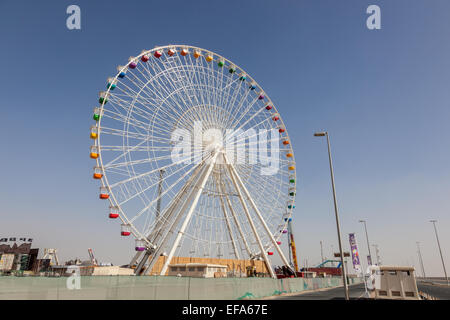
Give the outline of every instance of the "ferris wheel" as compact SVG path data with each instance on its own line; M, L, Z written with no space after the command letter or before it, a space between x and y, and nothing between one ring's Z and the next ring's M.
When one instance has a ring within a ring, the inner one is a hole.
M99 93L99 105L95 107L90 135L93 140L89 156L96 160L93 177L101 182L99 197L109 201L109 218L121 222L120 235L134 237L136 254L131 264L137 264L137 272L149 273L161 254L168 256L160 274L165 274L172 257L179 256L264 260L270 273L274 277L269 258L276 250L285 264L289 265L280 247L282 238L295 206L296 178L295 160L290 139L281 116L267 94L248 73L234 63L211 51L187 45L171 45L157 47L130 58L126 65L118 67L116 75L107 79L106 90Z

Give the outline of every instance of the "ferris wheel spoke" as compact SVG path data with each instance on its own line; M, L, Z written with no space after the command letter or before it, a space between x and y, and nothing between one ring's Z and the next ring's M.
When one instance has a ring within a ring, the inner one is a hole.
M201 177L198 187L189 210L186 214L185 220L183 222L176 236L175 240L169 253L166 261L161 271L161 275L164 275L167 270L169 264L172 259L175 250L189 222L193 212L195 209L203 189L211 173L218 155L216 152L212 157L211 161L208 165L204 176ZM182 212L187 209L183 208Z
M105 152L113 151L128 152L126 153L133 152L146 152L154 150L162 150L160 151L171 150L166 148L169 148L167 147L159 147L165 149L159 149L158 147L152 146L141 146L137 147L135 146L119 145L117 146L105 145L101 147L101 150ZM170 160L171 156L171 155L167 156Z
M187 91L185 86L182 86L183 89L185 94L189 101L189 103L186 101L185 100L182 95L179 95L179 97L182 101L184 105L195 105L191 99L191 97L189 93ZM178 88L177 87L174 83L173 80L168 77L166 77L167 83L174 88ZM158 70L161 72L163 72L163 71L160 66L156 61L154 62L152 61L153 66ZM183 79L181 74L178 68L175 68L174 71L177 72L180 78Z
M222 210L224 213L227 226L235 255L236 259L240 259L240 256L236 246L236 243L233 236L232 228L229 221L228 220L227 211L225 207L225 202L223 198L225 197L229 209L238 230L241 236L242 241L243 241L249 256L251 256L251 254L250 250L246 241L239 222L237 219L235 214L232 208L231 202L229 200L226 195L222 195L221 194L220 199ZM221 183L219 179L217 179L217 185L220 193L222 191L222 187Z
M155 217L154 222L150 227L146 233L148 239L154 243L158 243L164 235L164 230L168 230L170 226L174 220L177 216L175 212L177 203L182 201L184 196L186 197L185 202L188 196L186 192L202 168L201 166L196 166L192 174L188 180L180 190L171 200L167 207L159 216Z
M270 262L265 251L259 235L248 208L243 196L241 192L241 189L238 183L238 179L237 172L233 171L233 167L229 164L225 155L224 154L225 161L228 165L228 169L236 191L238 193L242 206L247 217L247 220L252 230L257 243L260 250L260 254L261 254L266 264L266 266L270 273L272 278L275 278L275 275L270 264Z
M193 71L195 70L191 59L191 56L189 55L190 62L189 69L193 68L191 69L189 73L186 67L182 68L177 68L176 70L180 80L187 79L188 81L181 87L185 88L185 93L189 98L191 105L200 104L204 104L203 96L204 95L200 94L200 98L196 95L191 95L187 90L187 88L194 86L199 81L193 81L193 79L190 79L189 76L191 74L195 77L197 76L197 72ZM181 64L181 60L179 55L175 55L175 59L178 59L180 66ZM173 61L171 61L167 63L171 65L176 63ZM192 101L191 97L195 99L196 101L197 102Z
M158 105L153 102L151 97L147 97L131 89L123 90L124 88L120 87L120 88L116 90L124 92L123 95L117 92L109 94L110 102L121 102L125 110L129 111L131 107L134 107L135 103L136 102L140 104L150 110L154 107ZM145 109L140 111L149 113ZM128 105L130 108L127 108Z
M145 207L140 211L138 213L131 221L131 222L138 218L140 216L154 203L156 203L160 197L164 196L164 195L175 187L178 183L183 181L185 177L189 175L189 173L193 171L195 168L196 167L192 167L191 169L184 174L174 183L163 191L161 195L157 198L153 200L149 204L149 205ZM211 160L211 155L210 155L201 162L201 164L206 163L210 158ZM123 205L123 203L127 202L131 199L127 199L126 201L120 204L121 205Z
M274 207L269 211L273 211L273 209L277 204L281 207L285 205L278 199L283 199L279 191L278 197L274 197L272 200L271 194L272 190L265 187L271 184L280 186L279 190L284 187L284 188L288 189L289 185L279 178L275 176L258 176L257 182L253 177L248 177L244 179L247 183L248 188L252 190L251 194L257 196L257 198L261 198L261 201L267 201L263 199L271 199L269 204Z
M279 137L275 137L270 139L264 139L262 143L261 140L261 132L257 133L255 129L253 134L247 134L247 132L243 132L234 137L237 139L234 141L234 146L236 146L236 148L242 148L246 147L249 148L249 153L252 149L254 151L253 152L257 153L258 151L256 147L260 146L264 143L265 145L270 144L273 142L278 143L280 141ZM244 136L240 139L237 138L241 137L241 136ZM259 137L259 142L258 140Z
M250 101L245 110L241 113L239 113L240 117L236 120L237 113L235 113L234 118L230 120L229 124L228 124L230 128L236 128L236 127L248 114L250 110L255 107L255 106L259 99L255 98ZM245 123L239 128L241 129L247 123ZM254 116L258 115L256 113L252 115ZM262 108L258 111L256 112L260 112L262 109ZM248 119L249 122L252 119Z
M265 182L273 184L279 184L282 186L287 187L290 185L280 178L276 176L259 176L259 173L258 175L258 181ZM252 177L248 177L245 179L250 181L257 180ZM255 187L258 187L258 185L255 185ZM239 169L236 170L240 171ZM250 183L249 184L250 186Z
M241 113L243 113L239 110L243 107L243 105L247 100L251 91L252 90L247 89L244 94L242 94L240 101L237 103L235 108L234 109L232 104L230 107L230 108L235 110L237 112L232 112L232 116L227 119L226 124L227 122L227 127L232 128L234 128L233 123L236 118L237 115ZM243 112L246 113L246 111ZM256 98L255 101L256 103Z
M198 165L193 174L186 183L177 195L173 198L168 207L163 213L157 221L155 226L152 232L149 236L150 239L154 239L153 243L158 243L158 246L155 252L153 253L152 258L143 273L147 274L151 271L154 264L161 253L179 221L189 201L192 197L195 190L192 186L192 183L196 181L204 172L205 167L201 165Z
M233 165L228 162L226 156L224 156L226 162L229 166L230 172L231 170L230 174L235 177L238 182L241 186L249 201L257 215L257 216L262 224L273 245L277 250L281 258L286 266L290 266L282 251L276 242L262 215L261 214L252 198L249 193L238 174L237 173ZM264 255L265 255L264 249L262 247L261 250Z
M145 133L134 132L130 132L125 130L102 126L102 134L105 135L110 135L122 137L127 137L139 140L144 140L151 141L151 138L148 133L144 134Z
M231 135L226 137L226 139L236 138L244 134L246 132L242 130L243 127L254 118L256 117L256 115L260 113L262 109L261 109L258 111L246 121L237 129L233 131ZM253 128L261 125L268 122L272 118L264 118L262 121L253 126ZM237 135L235 134L238 133Z
M212 106L212 102L211 91L213 91L216 89L213 87L211 87L208 81L209 80L208 75L208 71L207 64L205 67L204 62L206 62L205 58L203 56L196 60L196 62L198 69L202 71L198 73L198 78L201 85L204 89L202 91L202 98L204 102L205 105Z
M161 106L171 95L170 91L163 84L159 82L161 74L156 75L149 78L139 69L139 73L147 80L147 83L151 83L157 86L156 89L162 92L165 97L158 95L155 90L150 89L147 85L143 85L141 89L143 94L147 95L150 99L154 95L160 101L159 106ZM164 108L157 109L169 116L171 112L178 116L180 115L176 108L174 108L172 103L167 103L165 106L167 107L169 112L166 112ZM173 101L177 107L181 110L183 109L182 104L181 106L175 98ZM130 79L139 89L139 84L133 81L133 77L134 78L138 79L135 74L131 74L134 76Z
M113 189L117 187L134 181L139 179L143 179L156 173L162 170L167 171L165 170L169 168L168 166L156 169L133 176L127 179L122 180L114 183L115 184L110 185L110 189ZM179 168L172 172L168 175L166 175L166 178L170 177L183 170L190 166L190 164L186 164L186 165ZM152 185L152 187L157 185L157 183L156 183Z
M228 74L228 76L226 78L227 80L224 86L221 90L223 92L222 97L221 105L224 105L228 110L230 102L233 99L229 99L225 100L225 97L230 97L231 95L230 90L231 92L232 85L238 81L238 78L235 78L235 80L233 80L233 74Z
M165 248L167 243L181 218L184 211L187 207L186 207L192 197L195 190L192 186L193 181L194 182L204 174L206 166L198 165L193 174L186 183L177 195L173 198L168 207L163 213L158 220L151 234L146 238L153 239L152 243L157 243L158 245L155 250L147 251L144 259L147 259L151 252L152 255L143 271L143 274L148 274L152 269L157 260ZM142 259L140 265L138 266L139 270L146 261Z
M129 113L131 109L126 100L115 98L110 100L113 103L115 103L128 113L126 115L122 115L124 121L128 122L130 118ZM144 119L150 119L154 120L155 115L139 107L134 103L132 108L136 115L137 115ZM162 112L167 119L159 116L157 124L164 124L169 125L172 123L169 121L174 121L176 120L171 114L166 112ZM139 104L150 110L152 109L138 100L137 100ZM133 120L141 122L134 117L133 116ZM144 126L149 124L143 122Z
M123 123L124 124L131 125L136 128L138 128L144 130L144 132L148 130L148 124L142 121L138 120L137 119L128 117L122 114L117 112L113 112L112 110L108 110L103 112L102 118L109 118Z

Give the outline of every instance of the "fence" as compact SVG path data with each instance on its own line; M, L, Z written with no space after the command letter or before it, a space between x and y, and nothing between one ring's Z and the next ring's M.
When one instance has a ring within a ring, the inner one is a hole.
M25 277L3 276L0 280L0 299L42 299L57 300L80 299L102 299L171 300L223 300L246 299L256 299L283 293L291 293L338 286L342 285L342 278L288 278L282 279L260 278L213 278L209 279L199 278L160 276L145 276L141 277L129 276L81 276L80 289L68 289L67 282L72 280L66 277ZM361 279L350 279L350 284L359 283Z

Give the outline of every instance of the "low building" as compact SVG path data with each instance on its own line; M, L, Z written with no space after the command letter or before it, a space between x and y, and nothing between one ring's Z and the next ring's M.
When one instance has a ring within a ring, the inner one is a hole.
M168 274L170 276L198 277L203 278L212 278L227 277L227 266L225 265L208 264L194 263L188 263L184 264L177 264L169 265L169 269Z
M130 268L124 268L117 266L95 266L93 269L92 276L106 276L110 275L127 276L134 276L134 270Z
M130 268L125 268L117 266L94 266L72 265L65 265L63 266L51 266L50 271L53 275L65 276L69 276L75 273L81 276L134 276L134 270Z
M0 271L6 272L11 270L13 268L13 264L15 259L15 255L13 254L1 254L0 257Z
M269 276L269 273L265 264L264 260L254 260L228 259L216 258L184 257L174 256L168 265L183 264L193 263L202 264L207 264L216 265L227 266L228 275L231 277L235 274L239 277L245 276L247 267L255 267L257 275L264 276ZM148 271L148 275L160 275L161 271L163 267L167 261L167 256L161 255L158 259L149 273ZM164 275L168 275L169 269L168 267Z

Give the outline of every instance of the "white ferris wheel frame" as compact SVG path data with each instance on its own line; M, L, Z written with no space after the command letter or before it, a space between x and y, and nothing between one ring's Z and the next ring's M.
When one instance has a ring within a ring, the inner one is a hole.
M246 248L247 253L251 256L263 258L272 277L275 277L263 244L261 242L258 231L252 221L245 198L246 198L262 224L264 231L268 236L272 246L276 249L285 265L290 266L280 247L277 243L282 234L274 236L268 227L255 203L238 173L235 169L232 163L227 160L226 155L216 150L211 163L207 165L206 173L192 189L197 191L192 202L185 202L191 205L185 218L178 232L162 270L160 275L164 275L187 226L193 211L194 211L204 185L210 176L212 169L219 154L223 155L232 181L258 244L260 251L259 253L251 252L248 244L246 240L246 236L241 229L240 224L234 212L232 203L227 195L220 196L221 206L226 219L228 230L236 258L239 259L239 255L236 246L236 242L231 231L227 217L227 211L231 215L241 236L241 238ZM101 141L101 126L102 116L97 122L98 134L94 144L98 149L97 167L101 168L103 174L101 180L101 186L109 190L109 201L112 206L117 208L119 212L119 217L123 224L129 225L131 232L135 238L145 241L148 249L152 249L154 253L161 251L163 248L162 244L153 243L143 234L139 231L125 213L110 186L103 164ZM185 45L168 45L166 46L159 46L143 52L135 57L138 62L143 55L150 56L156 51L164 52L169 49L185 49L191 51L197 51L210 54L214 57L214 61L222 61L229 66L233 66L244 74L248 80L246 80L257 88L260 92L264 94L268 101L272 106L276 114L280 115L279 120L281 127L285 129L284 136L290 142L288 133L280 114L276 108L272 101L262 88L251 76L236 64L222 56L209 50L193 46ZM283 229L287 228L288 220L292 217L292 212L295 206L295 195L292 199L290 208L286 209L287 213ZM120 74L128 70L128 63L117 72L113 79L116 83ZM296 176L296 166L290 174L294 180L292 188L295 192L297 183ZM105 102L104 100L99 107L100 111L99 114L102 115L104 110ZM292 155L291 162L295 164L295 159L293 149L291 146L290 151ZM111 87L106 90L106 97L110 95ZM152 269L148 267L145 270L147 274ZM219 189L224 187L220 182ZM164 168L157 168L153 171L164 169ZM240 128L241 128L249 121L247 120ZM180 217L184 214L181 211Z

